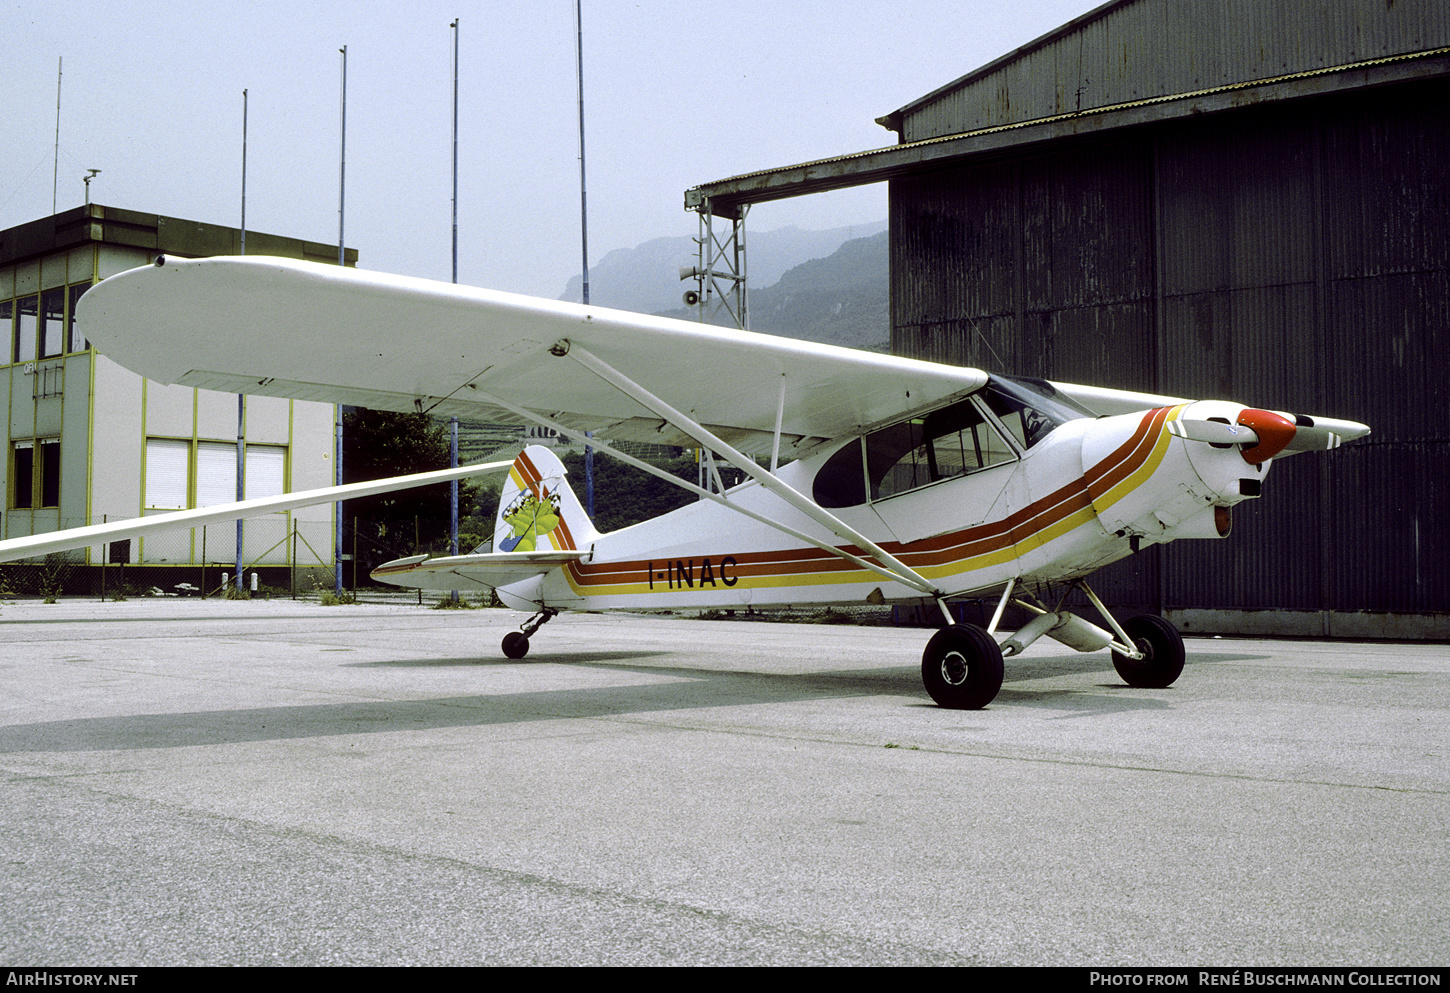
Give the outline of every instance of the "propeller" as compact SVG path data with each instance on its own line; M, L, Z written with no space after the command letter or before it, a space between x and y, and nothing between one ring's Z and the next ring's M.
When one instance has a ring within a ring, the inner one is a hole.
M1242 448L1241 453L1246 462L1253 465L1258 465L1278 455L1295 439L1298 430L1295 417L1276 412L1246 407L1238 416L1238 423L1255 431L1258 436L1258 443Z
M1257 444L1259 440L1258 436L1252 429L1229 423L1226 419L1202 420L1180 418L1169 422L1168 429L1170 434L1188 440L1218 445L1247 444Z
M1370 428L1366 425L1353 421L1323 417L1309 417L1301 415L1296 418L1297 431L1294 438L1285 449L1285 453L1332 450L1345 441L1352 441L1370 434Z
M1168 422L1168 432L1176 437L1223 447L1238 445L1246 462L1257 465L1277 456L1307 451L1323 451L1338 447L1343 441L1354 440L1370 433L1368 426L1357 422L1332 418L1318 418L1253 408L1243 408L1234 424L1223 418L1198 419L1182 418Z

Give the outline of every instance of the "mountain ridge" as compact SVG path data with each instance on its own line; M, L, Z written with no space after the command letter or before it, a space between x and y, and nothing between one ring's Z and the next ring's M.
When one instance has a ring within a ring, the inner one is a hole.
M792 228L750 235L747 273L750 279L750 329L760 332L886 352L890 336L887 233L885 221L815 232ZM591 268L591 304L689 320L698 319L696 310L681 306L681 293L695 284L678 280L678 268L694 262L694 238L659 238L630 249L616 249ZM581 280L575 276L560 300L579 300Z

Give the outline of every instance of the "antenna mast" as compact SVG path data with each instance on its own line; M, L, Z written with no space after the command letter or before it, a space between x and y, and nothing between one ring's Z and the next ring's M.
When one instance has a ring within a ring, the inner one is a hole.
M342 58L341 99L341 138L339 194L339 241L338 264L345 267L344 211L345 203L346 98L346 80L347 48L345 44L340 50ZM334 581L335 593L340 595L343 588L343 551L344 503L338 500L334 505L335 520L334 535ZM343 434L342 409L340 405L334 405L336 418L334 468L336 485L343 485Z
M63 57L58 57L57 86L57 109L53 176L53 197L52 214L56 213L58 201L58 152L61 112L61 92Z

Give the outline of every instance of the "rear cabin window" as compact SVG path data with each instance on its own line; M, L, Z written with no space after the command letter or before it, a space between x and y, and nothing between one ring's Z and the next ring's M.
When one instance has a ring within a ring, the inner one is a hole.
M813 496L822 507L847 507L867 502L868 486L870 500L883 499L942 480L949 479L1015 459L1014 449L985 418L970 398L936 411L884 428L842 448L818 472L813 485Z

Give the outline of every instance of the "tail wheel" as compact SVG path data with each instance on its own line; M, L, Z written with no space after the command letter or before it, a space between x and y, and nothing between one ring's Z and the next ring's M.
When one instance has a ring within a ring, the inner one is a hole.
M1169 621L1157 615L1145 615L1128 619L1123 626L1133 643L1143 654L1143 659L1135 660L1113 651L1113 664L1120 677L1130 686L1142 688L1164 688L1172 684L1182 672L1185 662L1185 648L1180 634Z
M520 631L515 631L507 633L502 640L502 650L505 656L511 659L522 659L527 653L529 649L529 637Z
M927 692L938 705L950 709L982 709L996 697L1003 680L1003 660L1000 648L986 631L974 624L950 625L938 631L927 644L922 661L922 677Z

